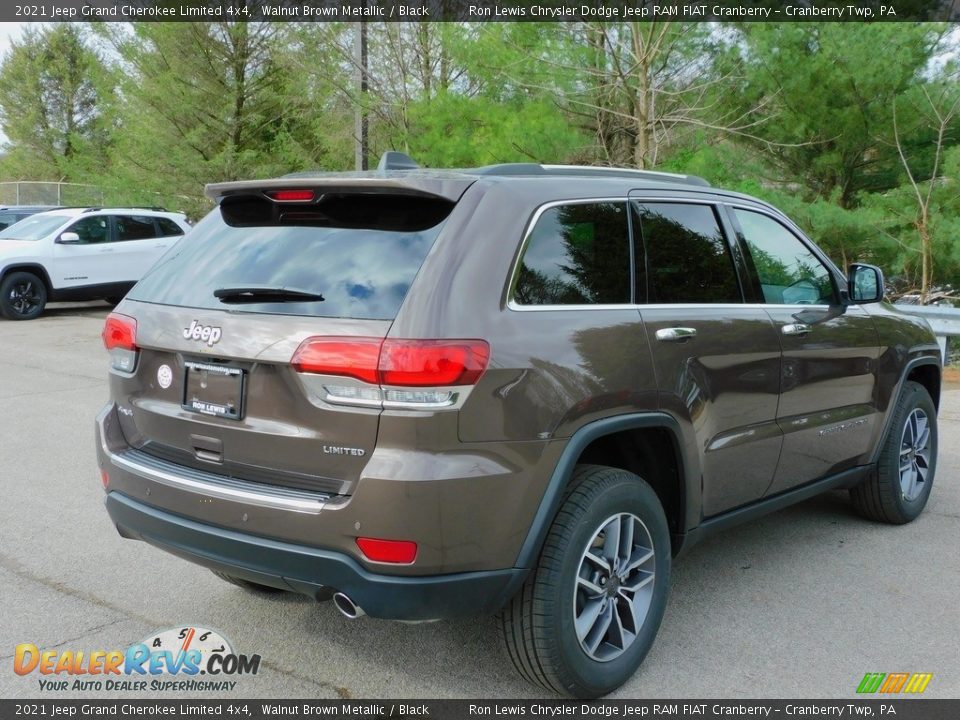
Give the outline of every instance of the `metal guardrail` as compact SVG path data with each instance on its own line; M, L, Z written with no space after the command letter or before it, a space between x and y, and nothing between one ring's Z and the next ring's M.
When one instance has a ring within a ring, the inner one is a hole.
M902 312L924 318L929 322L936 336L941 349L944 365L948 361L947 353L949 337L960 337L960 308L946 306L903 304L897 303L893 306Z

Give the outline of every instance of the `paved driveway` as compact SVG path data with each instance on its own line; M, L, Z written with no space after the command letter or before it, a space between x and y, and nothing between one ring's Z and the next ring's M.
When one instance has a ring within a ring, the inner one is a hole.
M18 677L11 670L15 644L29 641L43 648L90 650L123 648L160 629L191 624L219 629L244 653L260 653L264 664L259 675L240 679L234 697L470 697L479 698L548 697L515 678L496 641L494 621L485 619L412 626L365 618L352 622L341 617L330 603L318 604L292 596L256 597L220 581L210 573L140 543L119 539L104 511L93 447L93 417L106 400L106 357L98 341L106 305L60 306L33 322L0 323L0 697L39 697L37 675ZM844 493L832 493L717 536L696 548L676 566L670 602L659 638L641 671L616 695L657 699L688 697L850 697L865 672L934 672L926 696L960 697L960 485L960 389L944 392L941 415L941 456L936 485L924 516L909 526L889 527L864 521L852 513Z

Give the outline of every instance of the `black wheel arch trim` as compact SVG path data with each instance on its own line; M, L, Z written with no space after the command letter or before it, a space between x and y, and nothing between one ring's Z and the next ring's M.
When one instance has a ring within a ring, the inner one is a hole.
M4 266L0 275L0 280L6 277L13 272L28 272L38 276L44 284L47 295L49 301L55 291L52 284L49 276L45 268L41 265L33 263L25 263L21 264L13 264Z
M874 465L878 462L883 446L883 441L890 429L893 420L895 408L903 391L910 373L915 369L922 366L934 366L942 377L942 363L936 358L929 355L923 355L911 359L904 365L895 389L891 396L883 423L883 428L875 447L870 458L870 464ZM939 358L939 346L937 350Z
M667 430L671 434L674 454L681 480L680 516L681 524L679 536L699 524L701 507L701 484L698 460L686 448L683 431L678 421L672 416L663 412L648 412L619 415L594 421L580 428L570 437L552 474L533 520L519 552L515 566L519 568L531 568L536 566L538 556L546 539L550 527L562 503L564 494L579 458L588 445L599 438L626 430L659 428Z

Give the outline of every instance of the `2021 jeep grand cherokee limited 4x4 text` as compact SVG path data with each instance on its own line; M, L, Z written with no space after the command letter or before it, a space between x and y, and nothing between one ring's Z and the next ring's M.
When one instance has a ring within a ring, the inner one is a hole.
M334 600L344 614L418 621L484 612L500 614L507 652L525 678L561 693L588 698L610 692L631 676L653 643L667 601L672 557L709 532L834 488L849 488L856 509L875 520L904 524L919 515L930 493L936 463L940 352L928 325L880 302L884 284L878 269L858 264L845 277L784 215L759 200L710 187L702 180L644 172L511 164L465 171L382 170L366 174L310 175L208 186L218 207L132 290L103 328L110 359L111 401L98 417L98 449L109 514L124 537L143 539L248 587L278 588Z

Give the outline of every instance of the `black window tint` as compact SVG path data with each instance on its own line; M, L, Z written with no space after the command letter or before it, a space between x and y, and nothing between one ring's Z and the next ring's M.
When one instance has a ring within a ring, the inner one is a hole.
M586 203L553 207L542 213L532 231L523 256L514 296L518 303L527 305L630 304L630 245L626 204L606 203Z
M118 241L130 241L147 239L151 239L157 237L156 227L154 223L154 218L147 216L115 216Z
M712 207L705 205L673 203L644 203L635 205L638 220L635 224L637 296L638 302L657 303L737 303L742 301L733 259Z
M150 270L127 297L159 304L242 312L367 319L394 319L421 265L442 227L442 222L422 232L348 227L310 227L294 225L265 225L234 227L226 224L218 208L191 230L191 242L181 243ZM218 288L262 286L302 290L324 296L323 302L249 302L226 305L213 295ZM371 219L386 225L385 219L375 212L376 201L367 201ZM408 207L415 204L406 198Z
M157 221L160 231L160 236L165 237L180 235L184 234L183 229L169 218L159 217L154 219Z
M109 217L102 215L82 218L66 229L66 232L75 232L79 237L82 244L96 244L110 241Z
M765 302L769 304L831 304L834 300L834 290L830 272L822 262L791 232L777 221L763 214L744 210L735 209L734 213L739 224L761 287Z

